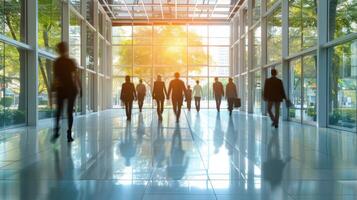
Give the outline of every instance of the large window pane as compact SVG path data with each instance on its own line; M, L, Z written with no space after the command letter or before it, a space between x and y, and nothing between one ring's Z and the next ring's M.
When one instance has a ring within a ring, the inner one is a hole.
M61 1L57 0L39 0L38 3L38 9L42 12L38 12L38 34L39 32L38 38L39 44L38 42L39 47L46 50L55 51L55 47L61 40Z
M112 50L113 64L114 65L118 65L131 66L133 62L133 47L131 46L113 46Z
M261 70L254 72L254 96L253 94L254 100L254 113L261 113L261 103L262 103L261 99L262 95L261 82Z
M25 41L25 29L26 25L25 20L25 0L12 1L4 0L0 0L0 34L2 34L12 39L19 41Z
M259 21L260 17L261 1L262 0L252 0L253 8L253 23Z
M94 36L94 32L90 29L88 27L87 32L87 38L86 59L86 65L88 69L94 70L94 64L95 66L94 59L94 51L95 53L94 45L94 41L95 37Z
M94 1L88 0L86 2L86 18L89 23L93 25L94 25Z
M187 47L181 46L154 46L154 67L157 65L186 65L187 59Z
M0 72L2 73L0 76L2 84L0 85L1 89L0 100L0 110L2 110L0 118L3 119L2 124L0 124L0 128L8 126L16 125L25 123L25 115L27 103L25 93L25 56L23 51L13 46L2 43L0 43L0 57L2 57L0 60Z
M281 8L279 7L272 15L268 17L267 28L267 59L268 63L272 63L275 62L280 61L281 57L282 45L282 23L281 12Z
M81 21L72 13L70 13L69 33L69 51L71 56L76 59L77 63L80 65L82 65L81 60Z
M38 75L39 79L38 92L38 105L39 119L41 119L50 118L54 116L54 99L52 99L51 92L51 85L53 81L53 72L52 70L53 62L50 60L40 57L39 61L39 65Z
M329 36L330 40L332 40L351 33L356 33L357 31L357 1L355 0L328 0L329 2Z
M149 66L153 65L152 64L152 50L151 46L134 46L134 65Z
M303 120L308 122L312 122L316 121L317 117L316 113L317 103L317 83L316 60L316 56L307 56L303 58L303 109L304 107L303 114Z
M209 49L209 53L210 63L208 63L212 66L218 66L216 65L223 66L229 66L229 56L230 54L229 49L231 48L227 47L210 47Z
M290 108L289 109L289 116L291 119L295 119L299 121L301 121L302 98L302 70L302 65L301 60L300 58L290 62L290 74L289 95L290 99L294 105L294 107Z
M352 41L329 49L329 59L330 81L330 108L329 121L331 125L339 126L355 130L356 128L356 117L357 113L356 109L357 91L357 40Z
M207 47L188 47L188 65L207 65L208 63Z
M267 6L266 4L267 9L271 8L277 1L278 0L266 0L266 2Z
M69 1L74 8L75 8L79 13L81 9L81 0L71 0Z
M315 0L297 0L289 2L289 54L293 54L305 49L316 45L317 39L317 6Z
M254 29L253 53L253 67L259 67L261 64L261 30L260 26Z

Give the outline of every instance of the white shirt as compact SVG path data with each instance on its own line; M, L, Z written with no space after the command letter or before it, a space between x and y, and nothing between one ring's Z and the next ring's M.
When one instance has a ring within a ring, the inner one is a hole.
M197 97L202 97L203 93L202 88L201 86L196 84L193 88L193 93L194 95L192 96Z

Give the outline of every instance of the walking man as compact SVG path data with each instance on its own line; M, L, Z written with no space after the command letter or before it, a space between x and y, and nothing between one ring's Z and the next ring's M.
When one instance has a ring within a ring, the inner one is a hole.
M228 108L230 117L232 114L233 109L234 105L234 102L237 97L237 92L235 83L234 83L232 78L229 78L229 81L227 85L226 86L226 98L228 102Z
M168 99L167 91L165 85L165 83L161 80L161 76L159 75L158 74L157 79L154 83L153 92L152 91L153 99L156 100L157 108L157 112L159 120L160 121L162 121L162 115L164 108L165 95Z
M146 94L146 88L144 84L143 85L143 80L141 79L140 78L139 83L136 87L138 102L138 104L140 112L142 112L143 105Z
M216 108L218 112L220 112L220 108L222 97L224 97L224 92L223 85L220 81L219 83L218 77L215 77L215 82L213 84L213 94L215 98L216 104Z
M197 79L196 84L193 89L193 93L195 102L195 107L198 113L200 110L200 104L201 98L203 94L202 88L199 84L199 79L198 81Z
M276 69L272 69L271 72L272 77L265 80L263 95L264 100L267 102L268 106L268 113L272 121L272 125L276 128L278 128L279 118L280 109L280 105L283 99L288 100L285 94L284 87L282 81L276 77L278 73ZM275 109L275 113L272 112L272 109L273 105Z
M132 112L133 101L137 99L135 88L134 84L130 81L130 76L126 76L125 79L125 83L122 84L122 88L120 98L123 103L125 107L126 117L127 115L127 120L130 121Z
M177 71L174 75L175 78L170 82L168 92L168 98L171 96L171 99L173 107L174 112L176 116L176 122L178 123L180 117L184 94L186 97L186 89L185 85L183 81L179 79L180 77L180 75ZM171 92L172 93L172 97L171 94Z
M68 120L67 141L71 142L74 140L71 135L72 131L74 106L77 94L79 89L80 95L82 97L82 90L80 81L79 76L77 70L77 64L75 60L69 57L68 45L66 42L62 42L57 45L57 50L60 56L54 61L54 76L53 89L56 93L57 97L57 106L55 126L55 131L52 140L53 142L61 135L59 134L60 126L59 124L61 115L63 110L64 102L67 101L67 116Z

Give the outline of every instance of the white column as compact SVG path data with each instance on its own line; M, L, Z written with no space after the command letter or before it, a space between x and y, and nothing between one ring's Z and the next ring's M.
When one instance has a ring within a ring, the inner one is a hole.
M266 17L262 17L265 14L266 10L266 0L261 0L261 42L261 65L263 66L267 64L267 40L266 42L267 36L267 21ZM265 79L267 78L267 74L265 69L262 69L261 78L261 86L263 90L264 88ZM267 113L267 106L265 101L263 99L261 102L261 107L262 115L266 115Z
M248 29L248 32L246 37L248 37L248 55L245 56L248 56L248 80L247 79L248 83L248 107L247 109L248 113L253 113L254 111L254 96L253 98L254 92L254 73L250 73L249 70L252 69L254 56L253 55L253 38L254 30L252 30L252 31ZM253 7L253 3L252 1L248 1L248 14L248 26L249 28L252 26L253 22L253 11L252 13Z
M87 74L86 69L86 51L87 35L86 33L87 29L85 21L84 22L82 19L81 22L81 66L84 67L83 73L81 75L82 84L83 92L82 90L81 107L82 105L81 112L82 110L81 114L86 114L87 112L86 108L87 102L87 93L86 74ZM86 0L82 0L81 3L81 14L84 18L84 20L86 19Z
M289 16L289 2L287 1L282 1L282 72L279 73L282 73L283 81L285 92L288 96L289 92L289 62L283 59L289 55L289 20L288 22ZM284 120L288 120L288 110L286 106L284 106L286 105L282 106L282 119Z
M32 50L29 50L27 56L27 97L27 103L28 101L27 110L27 124L30 126L36 126L38 121L38 97L37 99L38 93L38 1L34 1L26 4L27 8L26 16L27 30L27 42L32 48Z
M319 0L318 3L318 32L318 39L317 62L317 118L317 122L319 127L327 127L328 123L328 101L329 103L328 96L329 98L328 91L328 64L327 59L328 53L326 48L322 48L321 45L328 42L328 1L324 0Z

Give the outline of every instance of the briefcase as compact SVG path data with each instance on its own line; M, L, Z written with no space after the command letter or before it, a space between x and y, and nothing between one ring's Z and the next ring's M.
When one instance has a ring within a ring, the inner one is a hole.
M241 99L239 98L235 98L234 101L234 107L237 108L241 107Z

